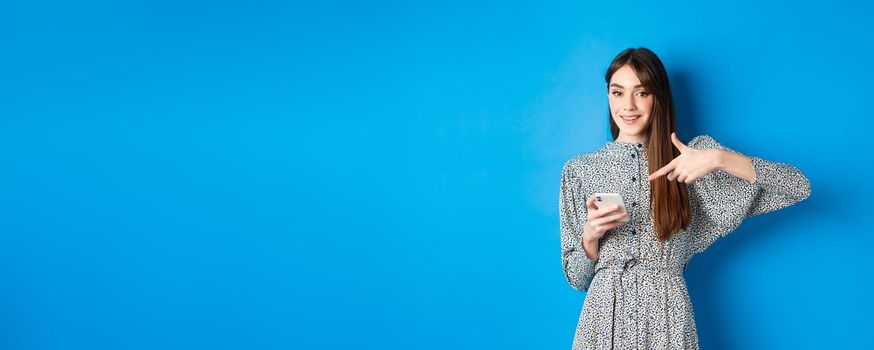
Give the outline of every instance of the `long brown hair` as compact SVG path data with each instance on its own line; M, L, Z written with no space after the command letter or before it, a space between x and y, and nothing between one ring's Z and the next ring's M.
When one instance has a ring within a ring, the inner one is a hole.
M649 173L653 173L673 160L681 152L672 144L670 136L675 130L676 123L671 91L666 70L658 57L649 49L641 47L627 49L618 54L611 63L607 71L605 79L608 87L613 74L624 65L629 65L634 71L646 91L653 95L654 99L650 116L649 137L647 152ZM668 181L666 176L661 176L651 182L652 205L653 221L657 237L662 241L668 240L671 235L687 228L691 217L686 184L678 181ZM611 133L614 140L619 136L619 128L610 114L609 118Z

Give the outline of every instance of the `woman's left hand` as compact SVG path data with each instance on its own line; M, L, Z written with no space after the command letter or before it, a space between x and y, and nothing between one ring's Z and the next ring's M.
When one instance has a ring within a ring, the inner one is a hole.
M712 171L718 169L720 149L697 149L688 147L679 141L675 133L671 133L671 137L672 143L677 147L681 154L666 165L650 175L648 180L651 181L663 175L667 174L667 179L671 181L675 181L690 183L708 174Z

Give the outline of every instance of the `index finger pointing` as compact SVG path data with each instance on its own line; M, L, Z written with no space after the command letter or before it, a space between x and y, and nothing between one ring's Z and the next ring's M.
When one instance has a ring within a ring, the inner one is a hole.
M655 172L649 175L648 180L651 181L658 177L668 173L675 168L675 163L672 161L663 167L659 169Z

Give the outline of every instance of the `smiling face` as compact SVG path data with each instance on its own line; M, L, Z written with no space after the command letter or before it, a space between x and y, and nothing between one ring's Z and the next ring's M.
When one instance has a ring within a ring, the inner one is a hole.
M613 120L621 130L615 140L625 142L634 142L648 139L650 119L654 98L652 94L645 90L634 71L630 65L624 65L614 73L608 86L609 106Z

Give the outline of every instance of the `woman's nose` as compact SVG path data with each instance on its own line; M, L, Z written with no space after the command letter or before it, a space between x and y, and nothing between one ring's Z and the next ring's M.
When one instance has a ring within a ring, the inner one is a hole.
M635 103L633 97L630 96L626 98L625 107L624 109L627 111L630 111L635 109Z

